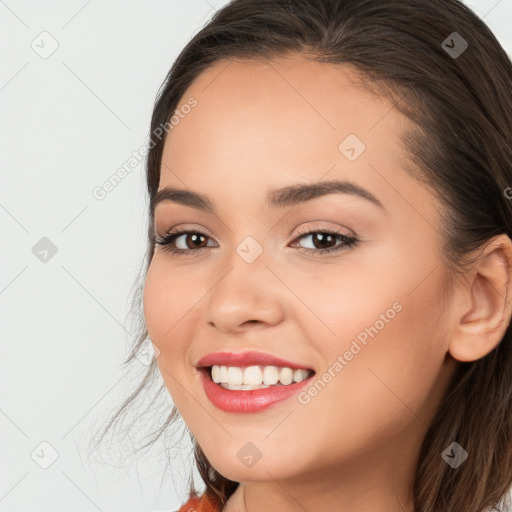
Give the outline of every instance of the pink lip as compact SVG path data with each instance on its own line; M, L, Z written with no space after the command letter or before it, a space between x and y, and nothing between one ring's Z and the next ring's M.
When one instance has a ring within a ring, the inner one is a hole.
M205 367L214 365L235 366L242 367L247 366L258 365L269 366L288 367L292 369L311 369L310 367L306 366L279 358L272 355L256 351L248 351L241 353L222 352L210 353L203 357L196 363L196 367Z
M258 412L269 407L298 393L300 389L309 384L314 374L308 378L298 383L294 383L289 385L273 386L266 388L254 390L228 390L213 381L210 376L210 370L207 368L200 368L199 373L206 395L215 406L222 410L227 412L246 413Z

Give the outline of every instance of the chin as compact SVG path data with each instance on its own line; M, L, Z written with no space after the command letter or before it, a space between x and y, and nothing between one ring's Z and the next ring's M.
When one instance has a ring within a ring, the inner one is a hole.
M208 459L213 466L221 475L230 480L238 482L250 482L266 481L274 479L285 479L293 476L297 471L297 464L290 460L284 461L277 450L272 450L271 455L267 457L263 454L257 461L254 457L252 460L248 454L251 449L249 443L242 444L242 449L233 450L233 455L231 458L225 451L221 456L211 457L205 452ZM241 451L240 455L236 454Z

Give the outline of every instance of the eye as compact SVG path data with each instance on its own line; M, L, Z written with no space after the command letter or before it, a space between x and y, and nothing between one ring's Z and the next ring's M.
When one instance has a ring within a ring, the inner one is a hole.
M187 231L183 230L168 233L162 236L156 236L155 243L162 246L165 251L169 251L173 254L184 254L188 255L196 253L205 247L204 241L210 237L199 231L191 230ZM192 249L188 248L188 244L192 244Z
M358 243L358 239L340 232L327 229L323 230L304 230L294 241L311 238L313 248L304 247L299 245L299 249L308 254L324 254L342 250L354 246ZM183 230L181 231L172 231L162 236L156 235L155 239L155 243L163 247L164 250L176 255L185 255L189 256L197 253L208 246L205 242L209 239L208 235L196 230ZM341 242L337 245L331 246L337 240ZM214 244L209 246L218 247Z
M305 229L296 240L310 239L313 248L300 247L306 254L324 254L339 251L354 246L358 243L358 239L352 236L349 236L341 232L327 229L309 230ZM331 245L337 241L335 240L340 240L340 244L336 245Z

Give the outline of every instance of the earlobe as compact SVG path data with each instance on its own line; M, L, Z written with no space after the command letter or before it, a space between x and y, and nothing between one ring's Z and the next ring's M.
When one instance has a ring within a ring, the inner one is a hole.
M512 313L512 240L504 234L495 237L485 244L472 269L467 273L464 284L460 285L455 293L459 295L459 301L461 305L456 312L455 325L450 342L449 353L455 359L466 362L480 359L493 350L501 341L510 322Z

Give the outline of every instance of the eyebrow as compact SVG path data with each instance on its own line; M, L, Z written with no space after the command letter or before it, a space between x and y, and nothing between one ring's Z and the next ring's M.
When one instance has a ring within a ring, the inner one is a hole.
M300 184L287 186L283 188L270 191L266 199L266 204L271 208L281 208L296 205L325 195L337 193L339 194L354 195L364 199L372 203L382 209L387 211L382 204L372 193L360 186L348 180L332 180L309 184ZM164 202L173 202L194 208L202 211L215 213L215 208L212 202L207 196L188 190L171 187L165 187L158 191L151 202L151 211L154 212L157 205Z

